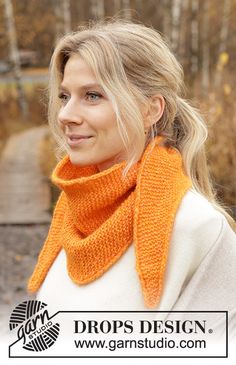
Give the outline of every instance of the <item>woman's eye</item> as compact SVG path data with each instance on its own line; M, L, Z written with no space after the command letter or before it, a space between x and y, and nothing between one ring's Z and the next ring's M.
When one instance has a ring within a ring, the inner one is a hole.
M69 99L69 95L62 93L61 93L58 95L59 99L62 99L60 100L64 103L68 101Z
M88 100L92 102L97 101L102 97L102 95L98 93L91 92L87 92L85 98ZM62 103L67 103L69 101L70 97L70 96L64 93L60 93L58 96L60 100L61 98Z
M86 92L86 98L87 96L90 101L95 101L99 100L102 96L101 94L92 92L88 92L87 94Z

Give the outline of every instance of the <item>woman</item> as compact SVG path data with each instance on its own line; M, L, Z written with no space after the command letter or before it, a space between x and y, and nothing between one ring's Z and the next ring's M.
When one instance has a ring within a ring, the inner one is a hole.
M204 149L207 132L206 126L196 110L183 97L183 70L161 37L156 31L141 24L117 20L81 28L76 32L61 39L54 51L51 62L50 79L49 123L58 145L58 152L61 159L52 173L52 182L62 190L56 205L49 233L28 286L30 292L38 292L37 298L51 305L57 310L145 310L149 308L166 311L175 310L226 310L233 311L236 307L236 295L234 291L234 270L236 259L236 237L233 229L235 223L217 201L209 178Z

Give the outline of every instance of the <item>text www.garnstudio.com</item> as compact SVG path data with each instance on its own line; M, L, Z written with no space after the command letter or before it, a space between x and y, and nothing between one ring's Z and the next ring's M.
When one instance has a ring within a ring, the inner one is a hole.
M107 349L110 351L114 351L118 349L142 349L140 348L147 349L158 349L162 348L169 349L177 348L200 349L206 348L206 341L201 339L191 340L182 340L178 341L172 340L168 340L165 336L156 340L146 338L141 340L117 340L119 339L113 340L114 339L106 340L74 340L75 346L78 349Z

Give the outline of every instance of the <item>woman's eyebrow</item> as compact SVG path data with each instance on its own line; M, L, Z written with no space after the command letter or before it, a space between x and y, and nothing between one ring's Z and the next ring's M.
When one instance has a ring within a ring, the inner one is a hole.
M98 87L101 89L103 89L101 85L97 83L87 83L89 84L85 84L77 88L80 90L89 89L89 88ZM61 91L62 90L67 91L67 89L62 83L60 86Z

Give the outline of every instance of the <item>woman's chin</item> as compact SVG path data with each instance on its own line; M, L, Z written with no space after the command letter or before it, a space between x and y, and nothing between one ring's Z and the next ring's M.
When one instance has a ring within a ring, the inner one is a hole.
M76 166L84 167L94 165L93 161L91 160L90 160L83 158L79 157L72 153L68 153L71 164L75 165Z

